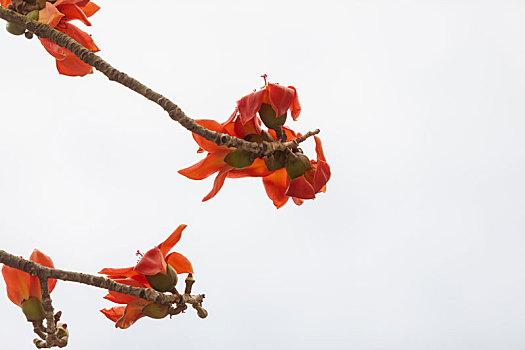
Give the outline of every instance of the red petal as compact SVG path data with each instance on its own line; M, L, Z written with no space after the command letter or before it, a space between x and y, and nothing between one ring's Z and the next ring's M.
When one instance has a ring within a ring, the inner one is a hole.
M176 271L178 274L183 273L193 273L193 269L191 264L189 260L181 254L175 252L171 252L166 258L167 263L173 267Z
M329 165L324 161L320 160L317 165L314 177L313 182L314 191L317 193L321 191L325 192L323 190L323 189L327 183L331 176L331 173Z
M302 199L311 199L315 198L315 193L314 189L310 183L306 180L304 176L302 176L295 179L291 180L290 184L286 192L286 195Z
M58 9L59 11L65 15L65 19L66 21L75 20L79 20L88 26L92 26L88 19L86 15L80 7L75 4L63 4L61 5L55 5Z
M295 120L298 118L298 117L301 111L301 107L298 99L298 95L296 89L292 86L287 86L290 88L294 90L294 99L291 108L291 115L294 121Z
M40 40L42 44L48 53L58 60L64 60L68 54L72 54L69 51L61 47L57 44L50 40L44 38L40 38Z
M294 101L295 94L295 90L280 85L272 84L268 84L267 88L269 92L269 97L270 103L275 112L277 117L278 117L286 113L291 106Z
M245 96L238 101L237 102L237 107L239 111L241 123L246 124L250 120L255 117L256 113L258 112L260 108L264 98L267 93L266 89L263 89Z
M95 52L101 51L100 50L96 45L93 40L91 36L77 27L69 23L67 23L65 34L69 35L72 38L86 48Z
M56 66L59 73L64 75L71 76L84 76L88 74L93 74L93 67L85 63L68 51L69 54L62 60L56 60Z
M194 139L201 148L211 153L223 150L228 149L227 147L223 146L219 146L213 142L209 141L202 137L192 133ZM215 131L221 133L227 133L226 129L220 124L214 120L206 120L196 120L197 124L206 128L210 130Z
M159 248L155 247L156 248L151 249L144 254L135 267L135 271L141 274L146 275L154 275L158 273L166 273L166 262L163 254Z
M285 205L289 198L287 195L285 195L288 185L288 177L285 169L279 169L272 174L263 178L263 184L265 188L266 192L268 196L273 202L277 209Z
M57 26L60 21L64 16L54 5L49 2L46 2L46 7L39 11L39 22L47 24L54 28L55 27Z
M208 200L214 197L219 191L222 187L229 171L234 168L230 166L225 166L224 168L220 170L217 176L214 181L214 184L212 189L202 200L203 202Z
M100 310L107 318L114 322L117 322L123 315L126 308L125 306L119 306L117 307L113 307L109 309L104 309Z
M315 149L317 154L317 159L318 161L321 160L326 162L326 158L325 158L322 146L321 139L316 136L314 136L314 138L316 145Z
M304 202L304 200L302 199L297 198L293 197L292 198L294 203L299 206L303 204Z
M249 134L258 134L258 136L261 132L261 122L259 118L257 117L253 117L255 118L250 119L250 121L244 124L242 123L240 119L237 119L234 124L234 128L235 136L242 139L243 138Z
M37 249L34 249L30 257L30 260L35 262L45 267L54 268L54 265L50 257L49 257ZM41 293L40 282L37 277L31 277L30 295L41 298ZM48 285L49 293L51 293L56 285L57 281L56 279L48 279Z
M11 4L11 1L9 0L0 0L0 6L6 8L7 6L7 5Z
M263 159L257 158L250 167L242 169L234 169L229 172L228 173L227 177L230 178L255 177L262 177L267 176L273 172L268 170L265 163Z
M184 224L180 224L175 230L166 240L159 245L159 247L164 257L165 257L174 246L180 240L182 232L182 231L188 226Z
M133 324L139 319L145 316L142 312L143 308L147 305L152 303L151 301L147 301L142 299L137 299L126 306L123 316L116 322L115 327L123 329L129 328Z
M23 300L28 299L30 296L29 288L30 289L30 276L29 274L14 268L4 265L2 268L2 274L6 284L6 288L8 297L14 304L20 306Z
M204 159L197 163L187 168L177 171L182 175L194 180L201 180L206 178L223 168L226 164L224 161L225 156L231 151L228 150L221 150L221 151L213 153L208 154Z
M82 9L86 16L89 17L90 17L97 12L100 8L99 6L92 2L88 2L84 8Z

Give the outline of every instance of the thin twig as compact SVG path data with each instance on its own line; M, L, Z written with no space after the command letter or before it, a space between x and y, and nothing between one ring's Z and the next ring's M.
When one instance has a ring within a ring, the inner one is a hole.
M122 72L116 69L92 51L87 49L67 35L58 31L46 24L34 21L27 17L16 12L0 7L0 18L20 25L42 38L46 38L67 49L85 63L90 65L108 77L109 80L114 81L123 85L152 101L164 109L173 120L179 123L188 130L202 137L219 145L241 149L253 153L258 156L270 155L277 151L290 147L290 143L282 143L280 140L272 142L263 142L259 143L246 141L229 135L209 130L197 124L193 119L189 117L174 103L169 99L149 88L137 80ZM311 133L306 133L304 138L296 141L296 145L312 135Z

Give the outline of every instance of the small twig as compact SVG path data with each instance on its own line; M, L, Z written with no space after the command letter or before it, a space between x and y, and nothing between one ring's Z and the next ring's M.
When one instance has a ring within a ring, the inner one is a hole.
M252 153L260 157L273 154L277 150L283 150L293 144L283 143L279 141L258 143L246 141L229 135L212 131L201 126L188 116L173 102L159 93L149 88L137 80L122 72L116 69L92 51L87 49L67 35L58 31L46 24L35 21L14 11L0 7L0 18L20 25L42 38L46 38L67 49L84 62L92 66L113 81L125 86L155 103L165 110L171 118L193 133L201 136L206 139L219 145L241 149ZM313 134L309 131L304 139L296 140L295 146ZM314 134L319 133L317 129Z
M189 273L185 281L185 289L184 294L191 294L193 284L195 283L195 279L193 277L191 273Z

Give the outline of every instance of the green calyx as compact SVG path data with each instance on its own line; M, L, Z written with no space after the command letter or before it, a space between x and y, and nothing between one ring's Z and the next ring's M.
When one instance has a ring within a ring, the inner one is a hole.
M30 12L27 14L27 18L28 17L33 20L36 21L38 21L39 17L39 12L38 10L34 10Z
M259 114L263 122L268 128L273 129L278 129L282 127L286 121L287 113L285 113L277 118L276 114L271 105L263 103L259 110Z
M173 267L168 264L167 267L167 274L159 273L152 275L147 275L145 276L148 282L152 288L160 292L166 292L171 290L176 284L178 280L177 274Z
M266 166L269 171L274 171L285 167L286 163L286 155L284 151L275 151L272 155L268 156L267 155L264 159Z
M21 306L22 310L26 317L28 321L41 321L45 318L44 311L41 300L35 297L29 297L29 299L22 301Z
M10 33L14 35L21 35L25 33L25 27L18 24L12 22L8 22L6 26L6 30Z
M290 153L286 161L286 169L288 176L292 179L294 179L304 175L305 172L311 168L311 164L308 158L304 155L300 153Z
M224 159L226 163L237 169L240 169L248 167L254 162L255 158L253 154L249 152L242 150L234 150L228 153Z
M142 309L142 313L149 317L156 319L161 319L167 316L169 312L170 306L171 305L163 304L152 303L147 305Z

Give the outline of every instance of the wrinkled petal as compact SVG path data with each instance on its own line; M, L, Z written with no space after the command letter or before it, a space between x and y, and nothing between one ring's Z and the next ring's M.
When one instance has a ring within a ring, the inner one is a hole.
M242 139L248 135L251 134L256 134L260 135L262 129L261 128L261 122L259 118L255 117L251 119L246 123L244 125L239 118L234 123L234 135Z
M91 36L77 27L72 24L68 23L67 24L65 34L69 35L70 37L86 48L95 52L101 51L100 50L96 45L93 40Z
M11 267L4 265L2 268L2 274L5 281L8 298L16 305L20 306L23 300L28 299L30 295L29 288L30 290L30 278L31 276L27 273Z
M55 59L60 60L64 60L68 54L72 54L67 50L59 46L59 45L48 39L43 38L39 38L42 44L48 53L52 55Z
M128 277L130 277L135 274L134 267L128 267L126 268L104 268L100 271L98 273L100 274L104 274L108 276L123 277L123 278Z
M287 202L290 197L285 194L288 187L288 177L285 169L279 169L272 174L264 177L263 182L266 192L268 196L273 202L277 209L283 207Z
M298 95L296 90L293 86L289 86L287 87L294 90L294 99L291 108L291 115L293 119L293 120L297 120L298 117L301 111L301 107L298 99Z
M154 275L158 273L166 273L166 262L163 254L159 248L155 247L156 248L151 249L144 254L135 267L135 271L141 274L146 275Z
M292 106L296 94L294 90L287 87L275 84L268 84L267 89L268 91L270 104L276 113L277 118L278 117L286 113L288 109Z
M193 269L191 264L189 260L184 256L181 254L175 252L171 252L166 258L167 263L173 267L178 274L183 273L193 273Z
M267 89L263 89L245 96L238 101L237 102L237 107L239 112L241 123L245 124L253 118L254 118L256 114L259 110L263 102L264 97L267 93Z
M158 246L164 256L166 256L173 247L177 244L181 237L182 233L182 231L188 226L184 224L180 224L175 230L167 239Z
M292 197L294 203L299 206L303 204L304 202L304 200L299 198Z
M9 5L11 4L11 0L0 0L0 6L5 8Z
M231 150L222 150L217 152L208 154L204 159L197 163L187 168L177 171L182 175L194 180L201 180L206 178L218 171L220 171L226 164L223 160L230 151Z
M202 200L203 202L208 200L214 197L219 191L222 187L229 171L234 168L230 166L225 166L224 168L220 170L217 176L214 181L214 184L212 189Z
M103 297L105 299L111 301L115 303L121 303L120 300L121 299L118 299L114 296L112 294L108 293L107 295ZM122 304L126 304L125 302Z
M46 2L46 6L42 9L39 12L39 22L47 24L53 28L57 26L60 21L64 16L54 5L49 2Z
M67 21L74 20L79 20L85 24L87 26L92 26L83 10L78 6L75 4L64 4L62 5L55 5L58 9L59 11L65 15Z
M113 307L109 309L104 309L100 310L107 318L114 322L117 322L123 315L125 311L126 307L124 306L120 306L116 307Z
M315 193L313 186L306 180L304 176L301 176L297 178L290 181L290 184L286 192L286 195L302 199L311 199L315 198Z

